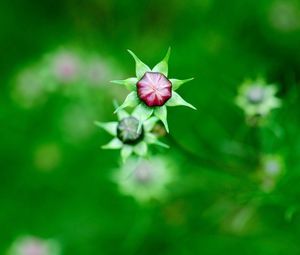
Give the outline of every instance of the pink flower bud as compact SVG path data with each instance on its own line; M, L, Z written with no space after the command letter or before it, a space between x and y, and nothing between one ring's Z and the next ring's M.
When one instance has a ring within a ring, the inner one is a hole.
M172 83L166 77L166 76L161 73L155 72L146 72L139 82L137 84L137 92L140 99L149 107L162 106L171 98L172 94Z

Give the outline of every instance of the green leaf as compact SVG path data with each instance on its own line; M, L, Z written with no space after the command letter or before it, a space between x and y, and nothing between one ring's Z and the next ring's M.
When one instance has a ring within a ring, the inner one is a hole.
M170 81L172 84L172 88L174 91L180 88L182 84L183 85L185 83L186 83L194 79L195 78L190 78L188 79L182 80L174 79L170 79Z
M132 146L128 145L124 145L121 151L121 156L124 163L131 155L133 150Z
M118 111L127 107L133 107L137 105L139 101L137 97L136 92L131 92L126 98L122 105L117 108L114 113L117 113Z
M127 78L129 79L121 80L114 80L110 82L113 83L123 85L129 90L132 91L136 89L136 85L138 81L138 79L136 78Z
M140 125L139 125L138 130L138 132L144 122L151 116L153 112L153 108L151 108L147 106L143 103L140 103L135 109L132 114L132 115L140 121Z
M95 125L103 129L109 133L110 134L114 136L118 135L117 134L117 127L118 123L116 122L108 122L106 123L95 121Z
M167 132L169 133L169 130L167 120L167 109L165 104L164 106L158 107L155 108L154 113L155 116L162 121L165 127Z
M123 143L117 138L115 138L107 144L103 146L102 145L102 149L119 149L123 147Z
M141 142L139 143L136 145L135 145L133 149L136 154L142 157L145 157L146 156L148 151L148 147L146 143L145 142Z
M167 78L168 74L168 62L170 55L171 49L170 46L163 60L156 65L152 70L154 72L158 72L164 74Z
M167 101L166 105L169 106L181 106L181 105L189 107L195 110L197 109L192 105L187 102L177 93L173 91L172 92L172 97Z
M129 50L127 51L131 54L135 61L136 65L136 75L138 79L141 79L146 72L150 72L151 70L148 66L141 61L131 50Z

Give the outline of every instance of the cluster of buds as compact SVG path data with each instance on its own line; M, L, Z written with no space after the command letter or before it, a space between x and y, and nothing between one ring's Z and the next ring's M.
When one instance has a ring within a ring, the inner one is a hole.
M196 109L196 108L184 100L176 91L185 83L193 79L180 80L168 78L168 62L170 54L170 48L165 56L152 70L136 56L132 51L128 50L134 59L136 66L136 77L129 78L124 80L114 80L113 83L119 84L125 86L130 92L123 103L115 109L115 113L117 113L118 121L105 123L101 122L94 123L115 137L112 141L103 147L106 149L121 149L121 155L124 162L133 154L143 157L147 157L149 144L154 144L165 147L169 147L159 141L157 136L152 131L154 126L158 121L162 122L167 132L169 132L167 117L167 106L177 106L181 105ZM134 108L131 114L127 113L124 109L128 107Z

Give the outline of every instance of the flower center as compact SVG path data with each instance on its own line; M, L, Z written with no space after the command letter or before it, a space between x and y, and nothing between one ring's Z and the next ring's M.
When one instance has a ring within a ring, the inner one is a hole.
M163 105L171 98L172 94L172 83L168 80L166 76L161 73L155 72L146 72L139 82L138 80L137 86L137 90L138 96L146 105L150 107L161 106Z
M138 130L139 122L137 119L131 116L129 117L124 118L120 121L119 122L117 128L117 137L125 144L132 144L132 145L136 144L142 140L144 136L144 132L143 127Z
M250 103L254 104L258 104L262 102L264 100L265 96L265 92L264 88L256 86L254 86L249 89L247 93L247 98Z
M134 173L135 180L140 184L143 185L145 185L151 182L153 178L153 166L151 166L148 162L144 161L140 163L135 170Z

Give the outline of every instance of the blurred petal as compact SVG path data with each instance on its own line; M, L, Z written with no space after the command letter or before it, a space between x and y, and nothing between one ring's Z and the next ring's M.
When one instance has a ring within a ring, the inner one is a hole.
M143 75L147 72L150 72L151 70L148 66L141 61L131 50L129 50L127 51L131 54L135 61L136 65L136 75L138 79L141 79Z
M138 79L136 78L127 78L129 79L121 80L116 80L110 81L113 83L123 85L129 90L132 91L136 89L136 85L138 81Z
M163 122L163 123L165 127L167 132L169 133L169 130L167 120L167 109L165 105L161 107L156 107L156 109L154 111L154 115Z
M145 142L141 142L139 143L135 146L134 147L133 149L136 154L143 157L147 155L148 149L148 147L146 143Z
M117 113L118 111L127 107L133 107L137 105L138 103L139 102L137 97L136 92L131 92L127 97L122 105L117 108L114 113Z
M104 149L118 149L122 148L123 144L118 138L114 138L112 141L107 144L101 147Z
M168 74L168 62L171 50L170 46L163 60L156 65L153 69L152 71L154 72L158 72L164 74L167 78Z
M172 84L172 88L174 91L180 88L183 84L193 80L195 78L191 78L183 80L174 79L170 79L170 80Z
M192 105L188 103L177 93L173 91L172 93L172 97L170 99L166 104L168 106L181 106L181 105L189 107L195 110L197 109Z
M116 122L108 122L106 123L95 121L95 125L99 127L100 127L106 131L110 134L114 136L116 136L117 132L117 127L118 123Z

